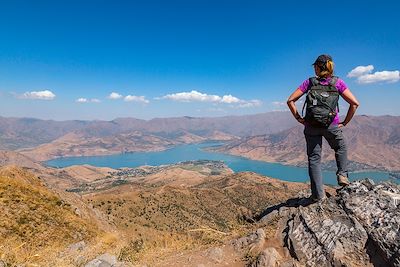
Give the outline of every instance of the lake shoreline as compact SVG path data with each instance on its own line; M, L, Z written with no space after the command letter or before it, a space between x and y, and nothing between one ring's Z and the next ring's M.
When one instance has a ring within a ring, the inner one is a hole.
M225 162L227 166L235 172L239 172L248 171L258 173L265 176L277 178L283 180L297 182L307 182L309 179L307 168L278 163L274 163L248 159L241 156L237 156L216 152L205 151L204 147L214 146L223 142L214 140L213 142L203 142L192 144L179 145L159 152L138 152L128 153L106 156L78 157L62 158L45 162L47 166L54 167L65 167L73 165L80 165L87 164L99 167L108 167L116 169L125 167L130 168L146 165L157 166L165 164L174 164L182 161L207 159L208 160L221 160ZM352 180L358 179L371 178L377 181L384 180L389 180L389 176L388 172L375 171L369 172L362 171L355 173L350 173L349 177ZM336 176L335 172L323 170L323 174L325 183L336 184Z

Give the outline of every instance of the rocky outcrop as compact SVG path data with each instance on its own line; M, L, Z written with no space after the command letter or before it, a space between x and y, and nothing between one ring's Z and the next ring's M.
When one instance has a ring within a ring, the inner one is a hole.
M108 253L106 253L97 257L86 264L85 267L127 267L132 265L130 264L118 261L116 256Z
M295 199L268 209L268 213L259 221L265 224L275 218L279 217L282 224L281 239L291 258L295 259L300 266L387 266L400 267L400 261L400 186L389 183L374 184L372 180L356 181L344 188L338 190L337 195L316 203L307 203L304 198ZM258 261L264 259L268 254L271 258L271 253L264 252L264 256L260 254ZM276 256L272 256L275 261L281 259ZM282 266L278 261L276 266ZM264 266L260 264L256 266Z

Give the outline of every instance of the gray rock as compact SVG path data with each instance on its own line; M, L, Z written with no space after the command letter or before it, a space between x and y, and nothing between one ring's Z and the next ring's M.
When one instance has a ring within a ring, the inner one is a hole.
M350 216L340 207L339 207L333 199L322 204L318 203L305 207L300 206L294 214L292 219L288 221L288 230L287 237L289 249L295 257L308 266L351 266L351 262L360 261L368 263L368 259L363 251L368 238L367 233L359 223Z
M257 259L252 265L252 267L274 267L279 266L278 263L278 261L282 258L275 248L269 247L268 247L259 255Z
M117 257L108 253L106 253L97 257L91 261L86 264L85 267L120 267L127 266L126 264L122 262L118 262Z
M400 186L388 183L382 183L375 185L369 186L369 181L362 181L358 183L353 183L339 192L339 199L340 203L347 212L355 217L362 225L368 234L369 238L368 243L368 252L374 255L373 261L377 264L381 263L385 266L391 266L400 267L400 210L395 200L400 196ZM368 190L359 190L359 187L364 187Z
M265 224L269 222L278 216L279 213L278 210L273 210L273 211L269 213L263 217L261 218L260 222L261 222Z
M106 262L103 261L98 259L95 259L91 261L86 264L85 267L112 267L112 265L110 263Z
M236 250L240 250L244 248L253 247L257 246L261 247L265 240L266 235L263 229L260 228L255 231L247 236L234 240L231 243L234 247Z
M305 206L291 207L287 215L283 220L286 220L286 228L282 237L293 258L306 266L351 266L355 264L359 266L377 266L400 267L400 211L398 201L400 201L400 187L394 184L386 183L375 184L370 180L354 182L338 191L338 195L324 201Z
M107 262L112 265L118 264L117 263L118 261L116 256L114 255L108 254L110 253L106 253L104 254L103 254L97 257L97 259L101 260L105 262Z

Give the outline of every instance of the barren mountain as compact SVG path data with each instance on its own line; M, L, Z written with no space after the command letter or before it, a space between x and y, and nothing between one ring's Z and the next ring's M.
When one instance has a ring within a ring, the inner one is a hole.
M152 135L146 135L139 131L135 131L128 134L120 134L111 136L99 137L86 136L82 134L70 133L47 144L44 144L34 148L18 150L19 152L36 160L43 161L59 157L78 156L109 155L129 152L150 151L160 151L177 144L181 144L183 142ZM193 142L193 137L190 136L186 138ZM185 137L181 136L181 140L185 140Z
M13 165L24 167L37 170L41 170L45 168L41 165L41 164L26 156L25 156L20 153L12 151L0 150L0 166Z
M347 140L349 160L350 160L352 169L371 168L399 171L400 169L400 134L400 117L386 116L375 117L371 116L356 116L350 124L342 129ZM303 131L303 126L296 126L296 127L274 134L268 134L255 136L245 137L216 149L218 151L246 157L253 159L294 165L305 166L307 162L305 141ZM323 147L323 162L329 167L335 166L332 162L334 159L334 154L325 141Z
M287 112L271 112L259 114L238 116L212 117L195 117L157 118L149 120L143 120L132 118L121 118L110 121L61 121L43 120L27 118L8 118L0 117L0 148L11 150L34 147L43 144L49 143L71 133L93 138L104 138L124 134L128 135L135 131L139 131L147 135L153 135L161 137L176 136L180 136L183 132L192 134L196 139L203 138L221 140L225 140L230 136L243 136L277 132L292 127L295 123Z

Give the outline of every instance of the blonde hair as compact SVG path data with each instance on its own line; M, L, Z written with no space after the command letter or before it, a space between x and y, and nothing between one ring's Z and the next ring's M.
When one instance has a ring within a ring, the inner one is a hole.
M324 70L319 72L318 75L319 77L324 78L329 77L327 76L332 76L333 74L334 69L334 65L333 61L329 60L328 60L325 65L325 69Z

